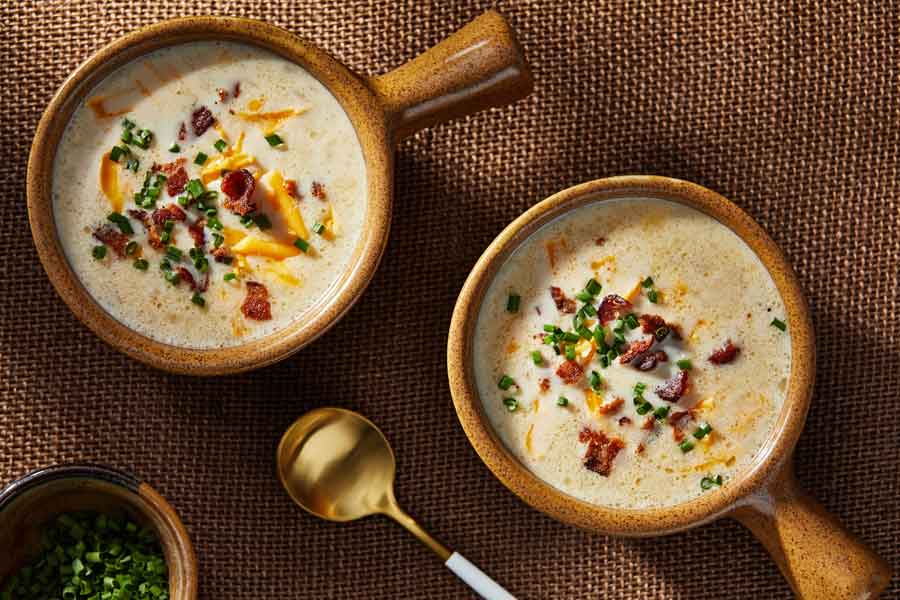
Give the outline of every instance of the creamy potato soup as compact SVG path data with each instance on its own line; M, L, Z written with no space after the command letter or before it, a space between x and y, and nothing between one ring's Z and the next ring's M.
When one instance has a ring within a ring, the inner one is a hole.
M89 92L66 126L54 163L53 202L56 224L68 261L90 294L107 311L125 325L155 340L183 347L210 348L239 345L282 329L324 299L340 274L348 267L366 217L366 178L362 150L352 124L335 97L305 69L264 49L230 42L197 42L166 48L141 57L114 72Z
M790 341L783 303L771 277L752 250L728 228L699 211L668 201L635 198L588 204L544 226L517 249L501 267L484 298L474 340L476 380L486 413L498 435L519 460L544 481L575 497L599 505L627 508L673 506L725 485L749 465L770 433L784 402L791 363Z

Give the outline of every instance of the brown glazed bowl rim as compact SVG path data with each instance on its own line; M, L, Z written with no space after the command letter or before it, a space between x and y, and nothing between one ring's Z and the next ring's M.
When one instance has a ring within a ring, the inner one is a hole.
M624 536L648 536L677 532L712 520L747 502L750 495L763 487L790 457L803 427L813 388L815 369L814 334L806 302L797 278L778 246L750 216L724 197L697 184L665 177L632 175L595 180L566 189L538 203L507 226L488 247L474 266L461 291L453 314L448 341L448 375L456 412L466 434L481 459L501 482L528 504L556 519L591 531ZM484 294L499 268L514 249L543 225L585 204L612 199L650 197L677 202L699 210L715 218L736 233L757 254L772 277L785 303L791 336L792 363L785 403L771 434L749 467L729 484L679 505L646 509L624 509L591 504L560 491L533 474L510 453L494 431L483 410L473 373L472 334Z
M107 343L134 358L162 370L197 375L211 375L240 372L268 365L287 357L320 336L339 320L362 294L376 270L388 238L391 217L393 162L386 114L368 85L330 55L283 29L261 21L227 17L187 17L163 21L122 36L94 53L67 78L50 102L37 127L31 151L26 182L28 213L35 245L49 279L76 317ZM305 313L305 317L261 339L221 349L192 349L160 343L127 327L106 312L86 290L68 262L60 242L53 215L52 182L56 145L77 105L95 85L121 65L160 48L201 40L228 41L253 45L273 52L305 68L333 94L350 118L358 136L366 164L367 194L365 223L348 267L324 296Z
M190 600L196 597L198 586L196 554L186 528L174 508L151 486L126 472L103 465L87 463L65 463L41 468L30 472L10 482L0 489L0 513L29 491L53 482L63 480L92 480L112 485L141 500L132 506L136 510L138 505L144 505L155 513L155 518L150 521L162 523L172 541L166 544L166 555L170 572L178 571L179 588L170 596L176 600ZM151 518L145 509L141 509L146 517Z

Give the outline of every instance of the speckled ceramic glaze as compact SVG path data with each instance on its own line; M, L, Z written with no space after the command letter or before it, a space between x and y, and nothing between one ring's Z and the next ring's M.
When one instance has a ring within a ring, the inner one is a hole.
M628 176L598 180L569 188L537 204L509 225L484 252L466 281L455 307L448 342L448 373L457 414L474 448L491 471L525 502L559 520L593 531L626 536L650 536L677 532L725 516L732 516L748 526L766 546L796 593L803 598L873 598L887 586L891 570L869 547L849 533L813 499L800 489L793 475L791 456L803 426L811 396L815 372L814 335L807 305L795 275L778 247L746 213L720 195L692 183L660 177ZM791 328L792 365L785 403L772 433L749 468L728 485L673 507L634 510L609 508L580 501L543 482L513 457L493 430L484 412L475 381L473 347L474 329L485 292L505 259L526 239L549 221L591 202L634 197L665 199L690 206L712 216L738 234L760 258L782 296Z
M37 128L28 167L27 186L28 209L35 245L51 282L76 316L106 342L142 362L170 371L198 375L233 373L261 367L289 356L321 335L355 303L373 276L387 241L391 217L393 188L393 147L403 138L424 127L490 107L509 103L527 95L532 90L532 76L512 31L500 15L490 10L431 50L393 71L373 79L357 75L322 51L267 23L243 19L202 17L171 20L134 32L101 49L74 72L53 98ZM70 117L82 98L101 80L127 62L160 48L200 40L227 40L257 45L295 62L323 83L337 99L355 127L363 151L367 178L366 224L346 271L336 281L330 294L311 308L309 315L276 333L256 341L224 349L194 350L163 344L136 333L113 318L88 294L65 258L52 213L52 173L56 148Z
M193 600L197 597L198 575L196 556L184 526L172 507L151 487L126 473L106 467L94 465L60 465L34 471L0 489L0 548L14 550L0 553L0 581L27 562L30 551L40 547L40 532L43 525L61 513L76 511L96 511L108 514L121 514L154 531L162 546L169 571L169 590L171 600Z

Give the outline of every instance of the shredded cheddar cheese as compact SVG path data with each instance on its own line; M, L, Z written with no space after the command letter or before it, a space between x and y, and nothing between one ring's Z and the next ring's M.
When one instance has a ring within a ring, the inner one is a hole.
M309 239L309 233L303 219L296 201L286 190L284 184L284 179L280 171L272 170L259 180L264 186L268 200L282 217L291 235L305 239Z
M293 245L266 240L248 235L230 248L234 253L246 256L253 256L264 257L276 260L282 260L290 257L299 255L301 251Z
M256 163L255 156L243 152L244 133L242 132L238 137L234 145L223 151L222 154L210 160L201 171L201 179L205 185L219 178L222 170L236 170Z
M110 153L105 153L101 159L99 175L100 181L100 187L103 193L110 202L113 211L117 212L121 212L124 204L122 191L119 186L118 177L120 167L119 163L110 160Z

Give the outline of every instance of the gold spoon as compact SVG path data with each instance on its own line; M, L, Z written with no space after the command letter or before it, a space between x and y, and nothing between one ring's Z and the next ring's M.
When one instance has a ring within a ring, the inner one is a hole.
M344 522L379 513L394 519L440 557L447 567L486 600L515 600L515 598L473 564L457 553L451 551L432 537L411 517L400 508L394 496L395 458L389 443L380 430L370 421L358 413L338 408L320 408L305 414L292 424L282 437L276 455L279 479L290 496L301 508L318 517L333 521Z

